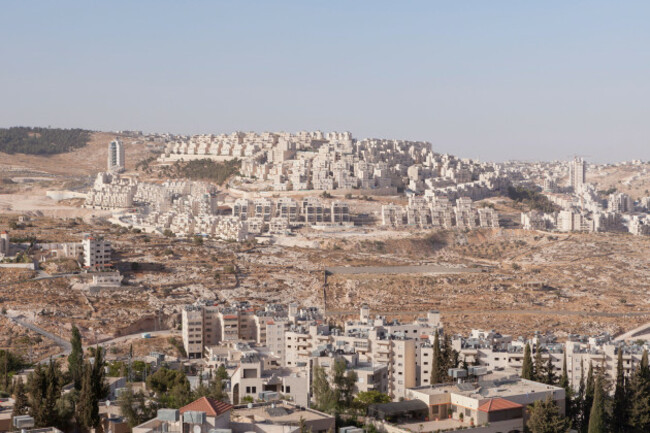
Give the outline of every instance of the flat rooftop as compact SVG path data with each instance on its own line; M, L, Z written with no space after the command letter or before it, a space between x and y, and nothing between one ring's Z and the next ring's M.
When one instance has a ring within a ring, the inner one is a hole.
M508 396L542 392L554 390L561 390L562 388L555 386L527 380L519 378L505 378L492 381L471 382L467 382L460 384L451 384L429 387L423 387L415 388L412 390L429 395L435 395L443 393L452 393L464 395L470 397L487 399L499 397L504 398Z
M244 407L235 408L232 412L232 421L239 421L243 418L253 419L256 422L269 422L275 424L287 424L294 425L299 423L301 418L307 421L312 421L333 418L329 415L312 409L305 408L301 410L301 408L284 402L276 402L253 407L252 408Z

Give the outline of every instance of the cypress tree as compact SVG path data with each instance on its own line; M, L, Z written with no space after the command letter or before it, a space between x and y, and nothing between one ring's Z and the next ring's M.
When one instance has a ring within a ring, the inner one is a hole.
M576 429L580 432L586 431L584 424L583 410L584 406L585 391L584 364L583 359L581 359L580 364L580 369L581 373L578 391L578 393L574 400L572 405L573 413L573 424Z
M569 382L568 373L566 351L563 355L563 359L562 372L559 381L559 386L565 390L565 415L571 422L573 425L574 415L574 406L573 401L574 395L574 391Z
M554 385L556 381L556 376L554 370L553 361L551 353L549 351L549 357L547 361L547 364L545 368L545 378L544 383L551 385Z
M536 400L530 409L528 421L526 425L527 428L530 433L566 433L568 429L568 420L560 415L559 408L549 395L545 400Z
M644 349L641 362L631 379L630 384L630 394L631 406L629 416L629 423L633 432L638 433L650 431L650 367L648 363L648 353Z
M533 379L540 382L544 382L545 378L544 371L544 365L542 357L542 353L541 348L539 344L537 344L534 363L533 375Z
M594 387L593 401L590 413L588 427L588 433L609 433L606 423L605 400L603 378L601 374L599 374Z
M524 379L533 380L533 367L531 355L531 351L530 344L526 343L523 360L522 367L522 373L521 377Z
M83 371L83 352L81 339L81 335L77 327L73 324L72 329L70 344L71 342L71 351L68 357L68 370L75 389L80 391Z
M14 394L14 399L15 401L12 412L12 417L23 415L27 415L29 411L29 408L27 396L25 392L25 387L23 383L22 379L19 378L16 384Z
M627 397L625 387L625 379L623 365L623 357L622 359L623 352L622 348L618 348L617 368L614 399L612 416L613 416L612 428L615 433L625 433L627 430Z
M592 407L594 399L594 385L595 387L593 372L593 366L590 361L587 377L585 389L585 396L583 401L582 416L582 431L586 433L588 429L590 421L590 414Z
M79 400L76 406L75 416L78 423L85 428L88 429L94 428L99 422L99 410L98 405L94 403L91 366L86 364L83 377Z
M442 367L441 363L442 359L439 340L438 332L436 332L434 337L433 350L433 357L431 367L430 385L441 383L442 379L441 371L443 367Z

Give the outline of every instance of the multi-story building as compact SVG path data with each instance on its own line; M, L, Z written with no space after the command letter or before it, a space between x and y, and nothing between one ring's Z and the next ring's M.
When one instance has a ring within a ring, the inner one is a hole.
M83 248L83 263L84 267L97 270L99 269L103 269L111 265L111 245L109 241L89 235L86 235L82 242Z
M570 164L569 177L570 181L570 185L575 192L580 192L583 186L586 182L586 176L587 166L585 161L581 158L575 157L573 161Z
M116 138L108 144L108 153L107 170L110 172L118 173L125 170L125 153L124 148L122 142Z

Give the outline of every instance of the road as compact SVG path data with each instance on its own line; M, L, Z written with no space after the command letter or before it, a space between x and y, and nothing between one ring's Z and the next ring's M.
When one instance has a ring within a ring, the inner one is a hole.
M401 266L372 266L350 267L343 266L327 267L324 270L330 274L448 274L471 273L478 273L485 272L487 269L477 268L472 268L456 267L437 265L405 265Z
M616 337L615 340L616 341L634 340L641 339L642 336L646 336L646 339L649 332L650 334L650 322L640 326Z
M462 314L473 315L477 314L486 315L491 315L495 314L500 315L506 314L515 315L547 315L601 317L610 317L614 318L650 316L650 311L621 313L609 312L580 311L560 310L543 310L532 309L528 310L457 310L439 311L443 314ZM405 315L409 316L426 315L427 311L388 311L384 312L374 311L371 313L386 316L400 316ZM359 310L341 310L329 311L325 312L327 316L338 316L357 315ZM645 325L645 327L650 328L650 324Z
M6 317L18 325L35 332L42 336L51 340L58 346L64 350L53 357L66 356L71 352L71 346L70 342L35 325L18 318L7 315ZM181 335L181 331L173 330L162 330L160 331L145 331L118 337L112 339L101 341L96 344L89 344L84 346L84 349L90 347L98 346L105 347L127 341L136 338L142 338L142 333L149 333L152 337L161 336L174 336ZM44 360L43 362L48 362L48 360Z
M41 335L42 336L51 340L57 345L63 349L62 355L68 355L71 351L71 345L68 341L45 330L35 325L15 317L9 316L5 316L15 323L23 327L33 331Z

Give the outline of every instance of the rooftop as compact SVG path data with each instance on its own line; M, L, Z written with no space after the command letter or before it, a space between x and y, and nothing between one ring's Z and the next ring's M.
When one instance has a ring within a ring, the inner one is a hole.
M307 421L312 421L333 418L329 415L309 408L304 408L285 402L275 402L273 403L265 403L257 405L253 405L253 407L243 406L236 407L232 413L232 420L235 421L238 419L245 418L251 419L255 422L268 422L273 424L286 425L291 425L298 424L301 418Z

